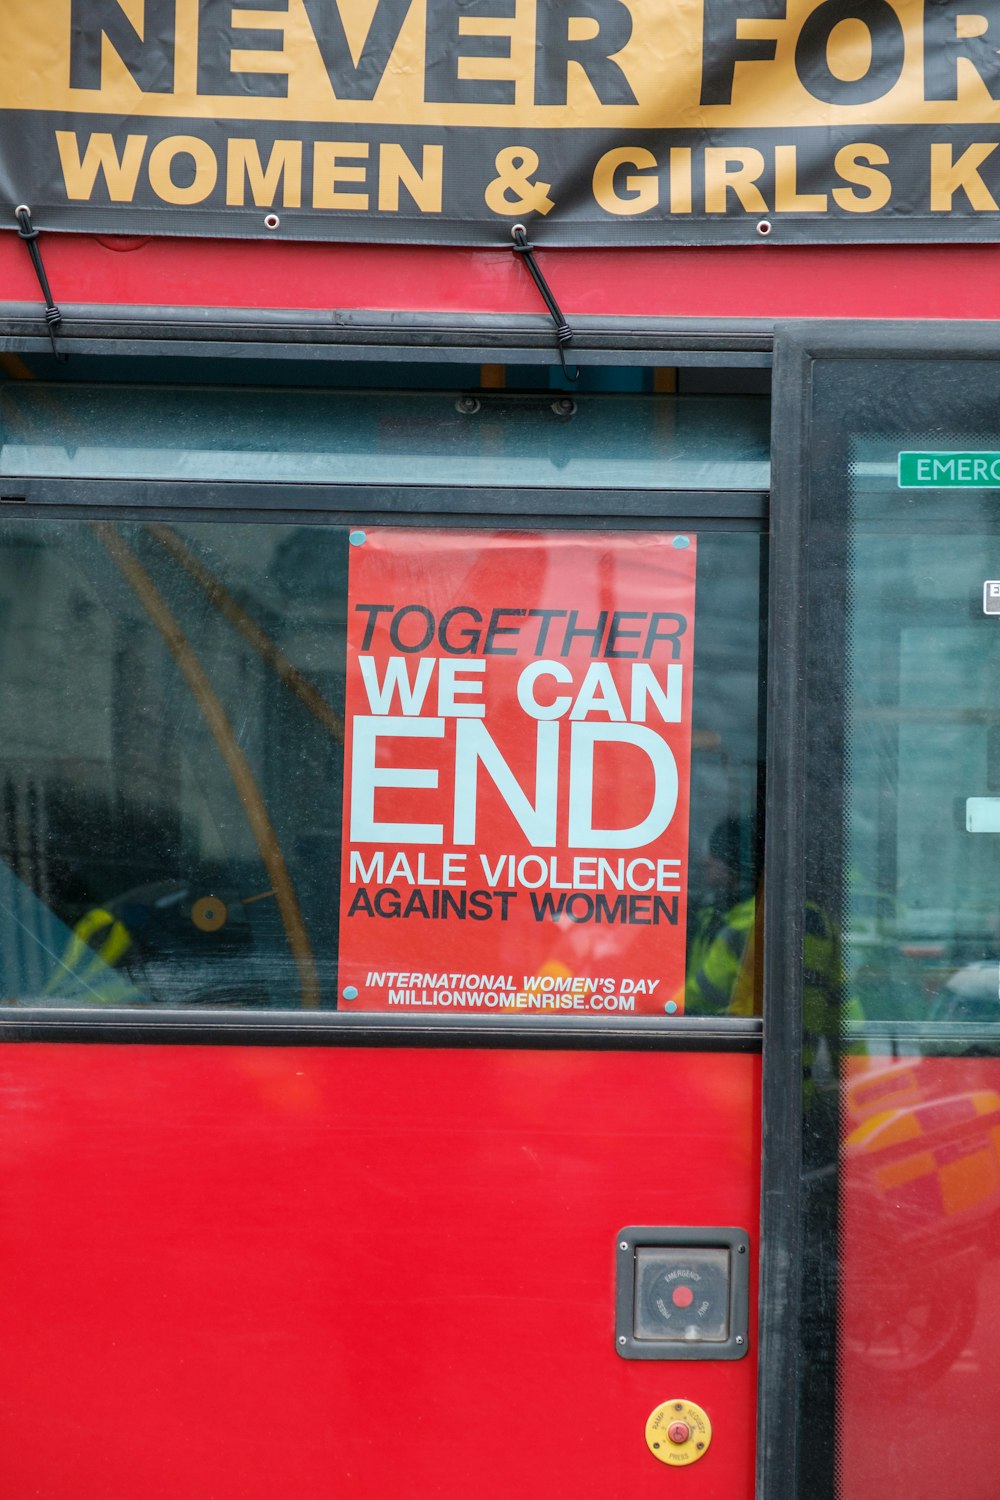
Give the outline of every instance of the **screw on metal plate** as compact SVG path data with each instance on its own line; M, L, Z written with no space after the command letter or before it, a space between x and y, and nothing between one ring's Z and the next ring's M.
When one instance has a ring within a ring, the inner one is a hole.
M618 1343L621 1345L625 1345L627 1342L627 1338L624 1336L619 1336Z
M563 417L571 417L576 414L578 408L575 400L569 397L561 397L551 403L551 409L556 416Z
M481 408L481 402L477 397L470 395L462 395L456 401L455 406L457 413L465 415L472 415L477 413Z
M737 1252L740 1254L745 1254L747 1251L747 1246L744 1244L739 1244L737 1247Z
M735 1339L735 1343L739 1346L743 1346L745 1340L743 1336L737 1335Z
M619 1243L619 1249L626 1252L629 1248L629 1243L624 1240Z

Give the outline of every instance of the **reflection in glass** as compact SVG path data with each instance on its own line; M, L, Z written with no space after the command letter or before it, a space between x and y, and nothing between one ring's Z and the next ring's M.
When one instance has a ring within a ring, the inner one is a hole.
M458 392L395 392L116 386L9 382L0 389L0 474L75 478L130 478L259 483L501 486L506 488L587 486L608 488L766 490L769 482L769 402L762 397L576 397L572 416L561 413L549 397L501 392L477 396L474 411L462 407Z
M850 1058L844 1076L845 1136L842 1149L839 1380L839 1498L853 1500L876 1494L895 1500L932 1500L945 1487L973 1500L989 1500L995 1493L995 1350L1000 1261L1000 1062L995 1058ZM939 1429L945 1412L956 1440L943 1449L925 1438Z
M0 524L0 698L5 708L0 760L0 1000L23 1005L314 1008L335 1007L343 769L342 719L348 534L345 527L178 522L117 523L22 519ZM748 533L705 532L699 541L691 814L692 908L724 916L709 872L720 829L735 828L750 914L737 985L691 1009L749 1015L757 1006L753 905L759 871L756 814L759 769L760 539Z
M896 481L900 451L996 448L996 365L831 361L819 377L813 529L811 534L807 892L839 914L843 939L842 1025L830 1032L828 1081L808 1078L803 1097L803 1307L800 1327L802 1455L800 1493L846 1500L931 1500L943 1490L982 1500L995 1495L995 1329L1000 1258L1000 838L969 829L967 800L1000 798L1000 635L983 612L983 581L1000 576L1000 531L996 492L904 491ZM830 1105L826 1121L816 1105L825 1093ZM949 431L948 403L960 416ZM981 433L960 428L982 418Z
M28 523L4 525L0 547L0 680L6 712L0 778L0 923L0 974L5 998L23 1003L316 1006L321 1004L335 955L341 725L336 709L343 652L343 535L316 531L305 553L297 527Z
M1000 1021L997 985L1000 933L996 838L966 831L966 799L998 790L1000 636L995 622L981 614L982 582L989 570L1000 571L1000 543L992 531L967 531L942 547L939 535L886 535L861 524L853 548L854 597L847 624L851 726L846 767L851 805L846 856L847 937L854 987L865 1017L886 1022Z

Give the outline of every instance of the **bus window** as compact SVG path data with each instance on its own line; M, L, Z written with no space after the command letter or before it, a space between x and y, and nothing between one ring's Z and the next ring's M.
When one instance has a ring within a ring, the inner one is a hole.
M43 1006L399 1009L462 1008L674 1015L756 1014L761 542L753 532L506 533L242 522L18 519L0 526L0 677L7 724L0 773L0 977L7 1002ZM351 591L360 534L383 574ZM463 982L367 977L463 974ZM344 839L344 806L355 837Z

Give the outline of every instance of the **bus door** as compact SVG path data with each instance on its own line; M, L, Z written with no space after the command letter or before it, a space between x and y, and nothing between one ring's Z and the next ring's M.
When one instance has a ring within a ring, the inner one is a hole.
M764 400L453 388L397 391L87 382L47 371L0 387L0 702L0 960L5 1379L1 1404L6 1493L49 1500L314 1497L660 1496L679 1483L704 1500L752 1496L757 1373L763 677L768 406Z
M787 567L772 613L776 665L772 704L790 730L769 772L786 787L788 812L771 826L774 855L789 881L768 948L772 993L801 996L798 1022L776 1037L765 1084L765 1112L785 1133L765 1162L765 1234L774 1258L765 1264L762 1315L775 1339L766 1377L763 1463L787 1456L781 1478L768 1495L923 1500L944 1490L980 1500L995 1494L994 1428L1000 1198L1000 906L1000 678L1000 372L993 329L876 325L846 333L829 325L784 330L778 342L775 422L793 437L776 468L775 574ZM812 933L831 922L843 947L839 985L826 995L810 964Z

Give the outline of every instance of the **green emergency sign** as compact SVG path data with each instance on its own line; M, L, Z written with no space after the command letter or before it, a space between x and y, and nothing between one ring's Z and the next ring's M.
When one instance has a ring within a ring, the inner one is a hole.
M957 451L932 451L901 451L898 456L898 488L1000 488L1000 451L961 450Z

